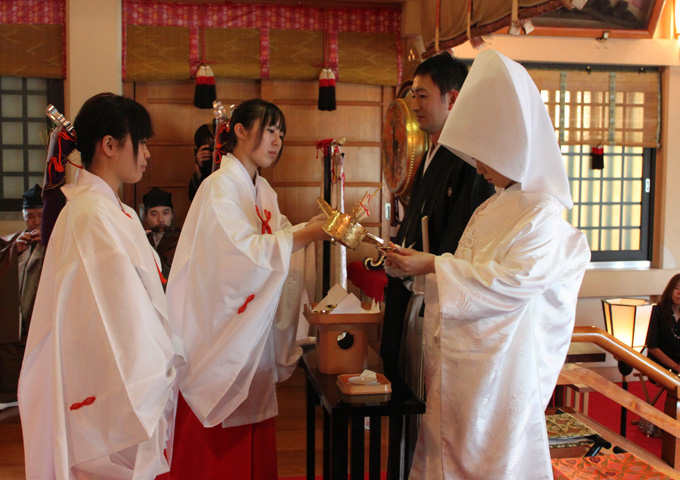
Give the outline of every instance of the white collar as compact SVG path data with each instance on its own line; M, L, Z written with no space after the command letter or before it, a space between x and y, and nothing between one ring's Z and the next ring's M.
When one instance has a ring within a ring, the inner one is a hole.
M244 166L240 160L231 153L228 153L222 160L220 168L228 168L232 171L243 177L246 181L253 194L254 198L257 198L257 186L259 182L260 174L256 170L254 182L245 166Z

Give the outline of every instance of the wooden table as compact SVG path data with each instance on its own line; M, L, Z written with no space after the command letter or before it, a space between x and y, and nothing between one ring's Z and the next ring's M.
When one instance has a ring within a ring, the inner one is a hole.
M306 375L306 385L307 405L306 409L307 471L307 479L311 480L315 479L315 406L322 406L324 415L323 426L323 479L348 480L348 460L351 461L350 475L352 480L364 479L364 420L367 416L370 420L369 449L369 479L380 479L381 433L381 417L389 416L389 428L401 430L404 420L409 415L425 413L425 403L419 399L405 383L392 383L392 393L379 395L345 395L339 389L336 383L337 375L319 373L316 361L316 352L312 350L302 355L300 364ZM388 447L391 453L389 457L398 463L400 445L395 442L390 442ZM392 472L391 478L398 478L399 467L395 466L388 466L388 471ZM348 424L351 428L351 452L348 451Z

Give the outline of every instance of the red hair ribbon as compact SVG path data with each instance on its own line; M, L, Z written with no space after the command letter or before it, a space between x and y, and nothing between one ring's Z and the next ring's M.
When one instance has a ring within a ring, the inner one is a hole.
M244 313L246 309L249 302L250 303L253 299L254 301L255 296L254 294L250 294L246 299L244 303L238 310L238 314Z
M259 210L258 206L256 204L256 211L258 218L261 220L262 224L262 234L272 234L272 230L270 226L269 225L269 221L271 218L271 212L265 209L264 210L265 218L262 217Z
M57 142L58 150L58 154L49 158L49 164L47 169L48 175L48 181L50 185L54 184L52 177L52 171L59 173L63 173L65 170L64 166L61 161L63 154L63 143L59 140ZM58 134L58 138L62 140L67 141L74 142L74 139L65 131L67 130L63 130ZM67 158L66 161L72 165L78 168L84 168L80 165L76 165Z
M96 397L92 396L91 396L80 402L75 403L70 406L69 409L73 411L79 409L84 406L91 405L96 399Z

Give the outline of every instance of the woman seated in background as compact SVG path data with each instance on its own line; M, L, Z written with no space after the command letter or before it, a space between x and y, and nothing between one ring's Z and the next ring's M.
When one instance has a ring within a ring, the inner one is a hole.
M659 302L653 307L646 342L649 358L677 374L680 369L680 326L678 321L680 317L680 274L676 274L671 278L664 291Z

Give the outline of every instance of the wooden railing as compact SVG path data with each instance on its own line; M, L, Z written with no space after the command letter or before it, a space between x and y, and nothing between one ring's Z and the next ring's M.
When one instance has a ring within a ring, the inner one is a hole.
M578 365L566 365L560 376L560 384L583 384L606 396L623 407L658 426L662 431L662 459L672 467L680 466L680 406L678 399L680 388L680 378L621 342L601 329L594 327L574 327L572 342L591 343L610 353L618 360L624 362L666 389L667 394L663 412L660 411L593 371Z

